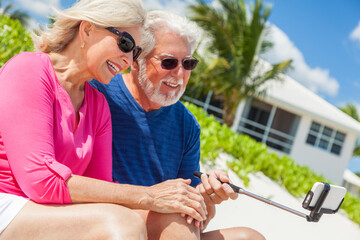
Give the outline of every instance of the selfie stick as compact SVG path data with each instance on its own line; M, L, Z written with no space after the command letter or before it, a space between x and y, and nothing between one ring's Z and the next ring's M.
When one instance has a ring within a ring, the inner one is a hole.
M323 210L327 210L320 207L323 203L330 189L330 185L326 183L328 187L325 187L323 192L321 195L319 200L314 208L310 209L311 210L312 210L310 215L307 215L303 213L285 206L283 205L249 192L242 188L230 183L227 183L235 192L239 194L243 194L263 202L276 207L304 218L308 221L311 222L318 222L323 213L335 213L338 209L336 211L328 212ZM195 177L200 178L203 173L196 171L193 173ZM304 207L305 208L304 204L308 203L312 199L309 199L307 194L303 204ZM224 183L219 178L218 180L222 183ZM341 204L342 203L340 203L339 208Z

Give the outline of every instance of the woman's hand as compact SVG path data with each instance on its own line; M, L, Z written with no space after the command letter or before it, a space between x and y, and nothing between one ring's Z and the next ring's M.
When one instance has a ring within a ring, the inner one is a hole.
M226 183L230 183L229 177L227 173L221 170L212 170L205 174L201 174L201 182L196 188L202 195L206 204L208 213L206 221L199 222L196 218L194 222L195 226L200 228L201 230L205 229L210 220L215 216L215 205L220 203L230 198L234 200L238 197L238 194L234 192L234 190ZM194 219L190 216L187 216L184 214L181 216L185 217L188 224L192 223ZM223 183L223 184L218 180L219 178Z
M214 218L216 211L215 207L214 205L210 206L207 205L207 210L208 214L207 215L207 219L204 221L200 222L196 220L194 221L194 219L190 216L188 216L182 213L181 216L185 218L185 219L188 224L192 224L193 220L195 226L199 228L200 230L204 230L207 226L211 219Z
M149 209L156 212L163 213L181 213L189 216L201 222L202 221L206 220L207 211L204 199L198 190L189 185L191 181L190 179L185 180L183 179L176 179L174 180L168 180L164 182L149 187L150 204Z

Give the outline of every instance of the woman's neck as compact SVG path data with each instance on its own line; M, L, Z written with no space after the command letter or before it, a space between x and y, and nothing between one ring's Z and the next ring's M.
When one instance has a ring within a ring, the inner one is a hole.
M84 94L85 82L92 79L90 74L87 69L85 61L83 61L80 47L78 47L79 45L75 48L76 44L75 45L73 41L65 50L59 53L49 53L48 55L51 61L55 71L55 73L60 83L67 92L70 97L75 111L78 111L82 105L84 98Z
M75 43L77 41L72 41L61 53L55 53L53 52L48 54L54 68L58 80L65 89L67 91L83 91L85 82L92 79L92 77L88 71L86 65L86 61L84 61L81 51L80 45Z

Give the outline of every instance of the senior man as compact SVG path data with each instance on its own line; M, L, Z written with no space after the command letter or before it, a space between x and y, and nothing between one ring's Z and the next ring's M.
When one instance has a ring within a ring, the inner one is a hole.
M106 85L93 81L92 85L105 95L111 110L113 129L113 177L116 182L148 186L171 179L180 178L191 179L191 185L200 191L205 201L208 213L207 218L205 222L194 221L191 217L178 214L163 214L140 210L139 211L146 221L149 239L264 239L263 235L252 229L244 227L239 227L206 232L202 231L209 221L215 214L215 205L230 198L236 199L237 195L228 184L221 184L216 178L220 179L224 182L229 182L228 174L219 170L208 171L209 177L203 174L200 180L193 177L193 171L199 171L200 147L200 127L193 115L189 112L179 100L184 92L192 71L199 62L191 56L197 44L200 33L199 29L195 23L189 21L185 18L166 11L152 11L148 13L141 45L144 50L141 57L133 64L131 72L127 74L119 74L114 77L110 84Z

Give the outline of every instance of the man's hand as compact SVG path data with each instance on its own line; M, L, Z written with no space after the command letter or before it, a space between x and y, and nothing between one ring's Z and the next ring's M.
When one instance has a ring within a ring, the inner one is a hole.
M179 213L190 216L200 222L206 220L207 211L204 199L198 190L189 185L191 181L190 179L185 180L183 179L177 179L173 180L168 180L164 182L149 187L149 197L150 195L149 210L161 213Z
M209 205L212 206L216 204L219 204L225 200L227 200L230 198L234 200L237 199L238 195L227 183L231 183L229 177L227 173L221 170L212 170L205 174L201 174L201 183L197 187L204 199L207 206ZM224 184L217 180L220 179Z

